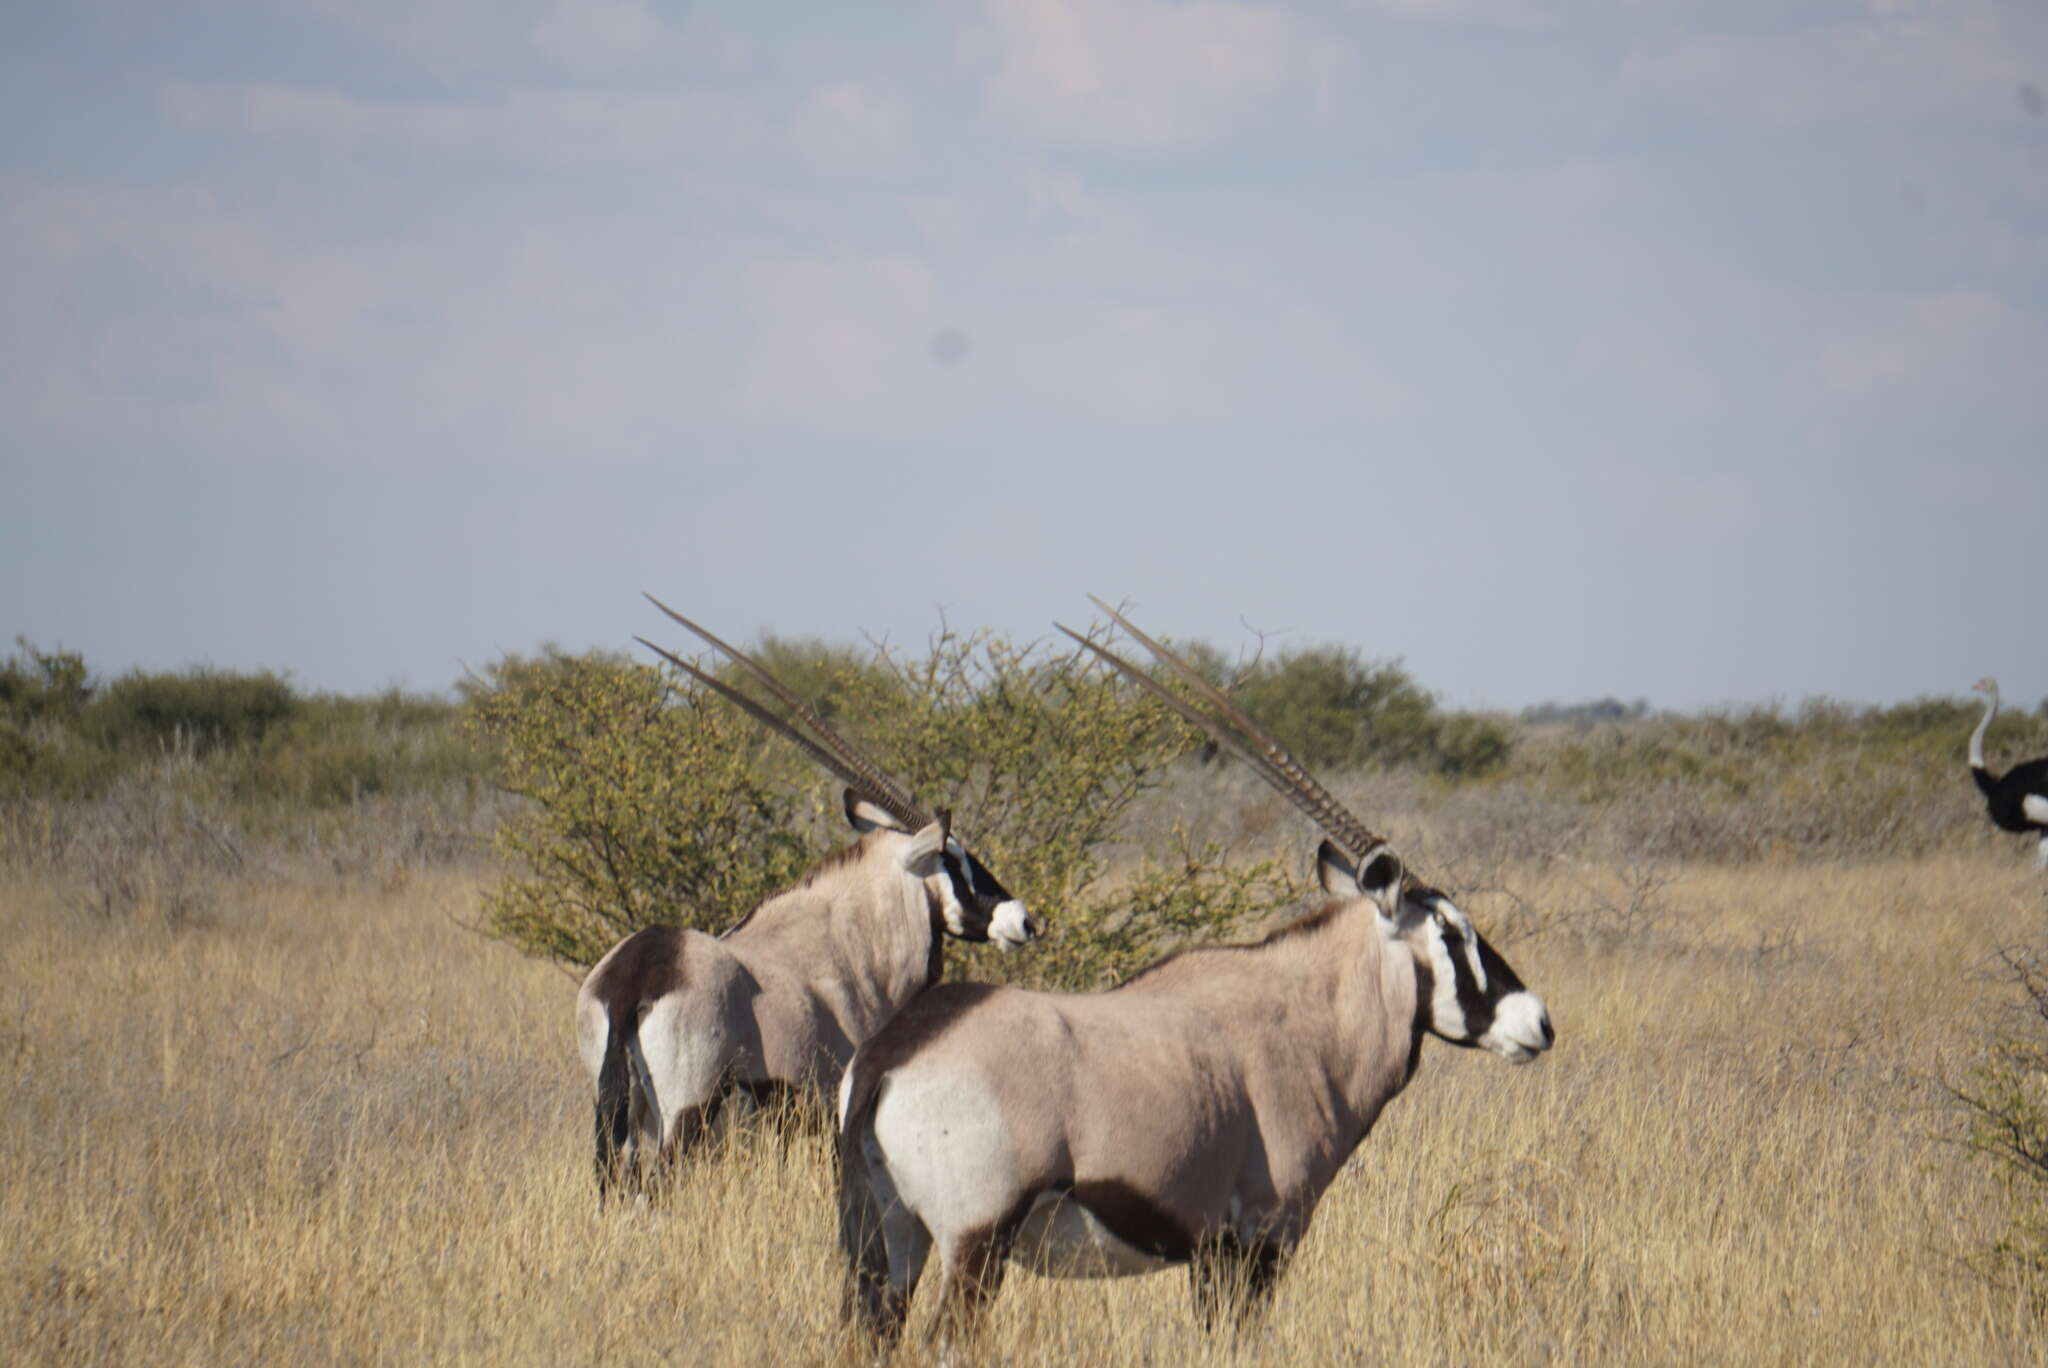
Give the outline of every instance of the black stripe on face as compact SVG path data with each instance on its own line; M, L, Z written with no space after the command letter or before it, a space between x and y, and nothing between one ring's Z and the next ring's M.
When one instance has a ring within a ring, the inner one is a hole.
M1491 994L1496 1002L1516 992L1526 991L1524 983L1503 958L1482 938L1477 938L1477 946L1482 967L1486 974Z
M1489 970L1489 987L1482 990L1467 957L1468 937L1462 929L1433 902L1431 930L1438 936L1450 965L1455 995L1463 1019L1464 1033L1460 1038L1437 1033L1449 1042L1463 1046L1473 1046L1491 1027L1497 998L1487 960L1490 950L1474 932L1469 942L1478 946L1481 964Z
M986 904L973 894L972 855L956 855L954 845L949 843L942 853L942 867L953 897L959 908L961 924L956 937L966 943L986 943L989 939L992 904Z
M989 937L989 918L985 912L978 916L974 898L969 895L969 875L949 846L937 861L946 876L946 890L961 911L961 930L954 930L946 925L946 933L968 942L982 942ZM944 927L944 917L938 917L938 924Z
M970 852L965 852L967 871L973 894L976 899L993 905L1010 900L1011 895L995 878L985 866Z
M961 939L978 942L989 940L988 931L995 908L1012 899L1011 895L973 854L957 843L949 843L942 853L942 866L966 921Z
M1467 953L1467 937L1456 925L1446 921L1444 928L1446 944L1454 967L1458 999L1469 1036L1476 1039L1491 1026L1493 1014L1493 998L1479 983L1473 973L1470 958Z

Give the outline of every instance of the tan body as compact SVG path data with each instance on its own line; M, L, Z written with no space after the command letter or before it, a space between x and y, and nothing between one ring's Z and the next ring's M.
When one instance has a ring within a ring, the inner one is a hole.
M621 941L587 976L577 996L576 1023L579 1053L598 1093L598 1161L601 1186L642 1180L650 1163L686 1152L706 1135L729 1099L812 1093L828 1100L855 1048L939 975L946 933L1020 943L1029 930L1020 905L1008 900L991 910L964 906L945 864L960 848L936 824L913 834L885 824L886 816L865 810L863 836L821 864L798 886L772 898L722 938L672 926L648 928Z
M999 1288L1007 1258L1068 1277L1135 1272L1185 1261L1204 1320L1262 1305L1322 1195L1384 1108L1413 1075L1424 1033L1521 1063L1555 1042L1547 1009L1443 892L1408 879L1403 862L1215 685L1098 599L1096 604L1158 657L1204 706L1198 707L1086 636L1067 635L1217 740L1323 827L1317 872L1330 904L1253 945L1199 949L1168 958L1113 991L1051 995L961 983L928 991L858 1050L840 1089L840 1240L848 1274L844 1312L884 1342L897 1337L931 1251L941 1256L940 1334L965 1326Z
M884 1145L943 1110L948 1133L925 1142L936 1156L957 1149L959 1161L933 1167L999 1169L1002 1180L966 1191L905 1174L898 1191L937 1233L997 1227L1024 1191L1065 1190L1124 1244L1152 1258L1184 1260L1196 1244L1227 1234L1290 1246L1301 1238L1318 1199L1384 1106L1406 1081L1415 1042L1414 967L1383 954L1370 907L1340 910L1255 948L1210 949L1183 954L1114 991L1083 996L954 986L939 990L927 1013L946 1027L909 1062L880 1077L871 1126ZM1065 1251L1024 1242L1011 1252L1036 1266L1060 1266ZM990 1038L1006 1042L1000 1055L980 1044Z
M595 1160L600 1199L621 1182L639 1185L654 1165L685 1152L708 1132L728 1097L831 1091L855 1049L917 992L941 977L943 937L1020 946L1038 934L1027 911L953 834L948 810L927 811L756 660L649 596L656 607L730 659L787 710L787 716L688 661L641 639L683 674L782 736L843 782L844 815L860 837L816 866L797 887L769 899L720 938L672 926L647 928L621 941L594 967L579 990L576 1013L577 1046L595 1087Z
M1320 854L1324 884L1337 900L1256 944L1186 951L1106 993L1061 994L945 983L923 994L858 1051L840 1090L841 1238L851 1274L848 1309L884 1340L898 1333L929 1254L940 1256L940 1326L967 1321L999 1288L1006 1258L1057 1276L1121 1275L1188 1263L1202 1314L1261 1300L1307 1229L1318 1201L1389 1102L1411 1079L1425 1032L1522 1061L1550 1047L1548 1012L1441 892L1405 882L1399 861L1379 846L1362 884L1355 864L1327 843Z

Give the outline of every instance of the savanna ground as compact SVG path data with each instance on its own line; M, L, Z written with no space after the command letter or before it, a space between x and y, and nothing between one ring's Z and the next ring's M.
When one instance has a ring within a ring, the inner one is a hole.
M2012 998L1995 952L2048 934L2047 884L2016 846L1984 834L1943 855L1649 864L1633 858L1493 859L1476 878L1444 848L1414 857L1426 874L1465 873L1466 907L1550 1005L1560 1038L1552 1054L1521 1069L1431 1042L1418 1075L1328 1195L1267 1319L1237 1339L1198 1333L1180 1274L1104 1283L1053 1283L1013 1271L979 1352L1005 1363L1622 1362L2004 1362L2048 1360L2048 1332L2027 1294L1974 1270L2008 1215L1996 1183L1956 1145L1962 1123L1940 1082L1963 1080ZM570 1038L574 978L470 930L488 869L253 870L225 884L201 916L95 916L57 881L21 871L0 882L0 1353L10 1362L818 1362L841 1356L831 1157L825 1139L743 1132L654 1211L598 1210L592 1185L589 1095Z

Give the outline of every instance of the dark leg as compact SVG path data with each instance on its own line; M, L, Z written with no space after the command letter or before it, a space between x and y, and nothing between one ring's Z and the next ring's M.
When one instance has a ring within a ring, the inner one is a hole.
M701 1104L685 1107L678 1113L674 1127L661 1148L664 1164L673 1166L684 1160L713 1132L730 1097L729 1088L723 1087Z
M615 1198L629 1203L648 1194L648 1179L658 1160L657 1148L660 1136L660 1120L641 1085L628 1079L622 1067L615 1088L601 1089L595 1123L597 1135L596 1166L601 1207Z
M958 1238L945 1253L940 1305L932 1326L933 1339L949 1343L970 1338L979 1326L982 1314L999 1290L1003 1280L1011 1231L1007 1229L971 1233Z
M600 1206L605 1206L614 1195L625 1196L624 1186L627 1180L626 1155L622 1139L615 1139L606 1108L601 1102L596 1110L595 1127L595 1170Z
M786 1162L791 1145L808 1136L829 1136L836 1128L829 1109L822 1105L816 1090L800 1089L780 1080L738 1082L736 1090L747 1097L761 1120L779 1139L782 1157Z
M626 1156L625 1151L633 1119L634 1087L623 1033L614 1025L608 1025L607 1041L597 1083L594 1113L595 1169L600 1205L604 1206L625 1179Z
M839 1239L846 1266L841 1308L842 1320L857 1320L870 1336L886 1345L894 1342L901 1328L908 1297L893 1297L888 1274L888 1260L883 1228L881 1203L869 1179L865 1160L857 1154L849 1155L842 1148L839 1195Z
M701 1104L683 1107L668 1134L645 1156L637 1186L653 1203L665 1200L673 1191L686 1171L688 1158L713 1131L726 1104L730 1093L723 1089ZM650 1129L656 1137L660 1135L659 1117L651 1118Z
M1280 1245L1268 1240L1245 1241L1232 1233L1200 1244L1190 1261L1190 1280L1196 1311L1206 1331L1214 1331L1221 1324L1236 1331L1265 1311L1284 1265L1284 1252Z
M839 1238L848 1269L842 1299L842 1319L854 1320L885 1350L900 1338L912 1297L928 1257L932 1240L920 1219L899 1201L884 1165L864 1153L859 1137L851 1133L840 1138Z

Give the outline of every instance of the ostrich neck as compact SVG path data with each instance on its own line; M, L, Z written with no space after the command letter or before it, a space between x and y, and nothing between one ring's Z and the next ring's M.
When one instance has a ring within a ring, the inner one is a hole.
M1971 736L1969 743L1968 761L1971 768L1981 770L1985 768L1983 745L1985 735L1999 707L1998 693L1994 685L1989 691L1985 712Z

